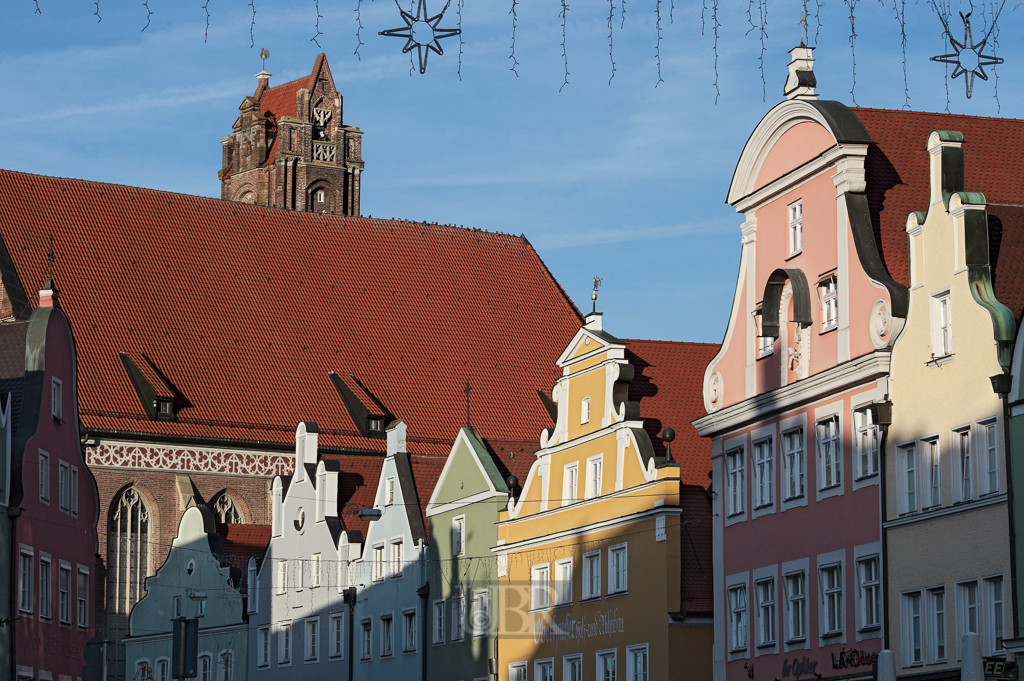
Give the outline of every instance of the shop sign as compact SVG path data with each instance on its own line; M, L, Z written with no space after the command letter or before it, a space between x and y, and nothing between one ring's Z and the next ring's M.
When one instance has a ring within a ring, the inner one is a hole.
M802 658L794 657L792 661L784 659L781 676L783 678L788 678L791 674L798 679L803 675L811 675L815 673L817 661L812 661L806 656Z
M624 619L618 614L618 607L604 612L599 612L591 618L584 617L580 618L573 617L571 612L566 614L560 621L553 617L549 622L542 618L536 621L534 625L534 642L538 644L555 641L577 641L584 642L590 638L610 636L624 632Z
M870 665L874 664L877 660L877 653L870 653L866 651L851 648L848 652L844 647L838 654L832 652L832 668L837 669Z
M1004 658L996 657L983 657L984 669L984 676L989 677L1000 677L1004 676L1006 662Z

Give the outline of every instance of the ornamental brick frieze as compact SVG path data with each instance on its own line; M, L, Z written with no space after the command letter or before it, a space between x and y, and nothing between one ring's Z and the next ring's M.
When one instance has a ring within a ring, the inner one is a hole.
M93 467L104 467L206 473L219 473L267 477L290 473L293 459L292 455L195 448L178 448L165 446L134 443L105 443L86 448L87 463Z

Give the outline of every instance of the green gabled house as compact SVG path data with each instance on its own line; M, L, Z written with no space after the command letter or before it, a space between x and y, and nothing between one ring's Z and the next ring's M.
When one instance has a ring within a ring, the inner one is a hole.
M489 678L488 659L496 656L497 612L491 609L497 602L498 562L491 550L497 540L496 522L499 509L504 508L509 498L509 489L478 432L473 427L463 427L459 431L426 509L429 525L429 604L430 622L427 678L450 681L472 681Z

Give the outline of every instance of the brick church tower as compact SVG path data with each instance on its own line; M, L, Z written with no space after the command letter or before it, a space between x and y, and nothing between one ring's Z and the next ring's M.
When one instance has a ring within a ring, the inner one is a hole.
M360 215L360 175L364 165L361 155L361 132L359 128L343 124L343 99L336 89L325 55L319 54L310 75L275 87L269 87L270 72L262 71L257 75L258 86L254 94L245 98L240 106L240 115L233 125L234 132L223 140L223 166L218 175L222 184L221 199L300 211L345 215Z

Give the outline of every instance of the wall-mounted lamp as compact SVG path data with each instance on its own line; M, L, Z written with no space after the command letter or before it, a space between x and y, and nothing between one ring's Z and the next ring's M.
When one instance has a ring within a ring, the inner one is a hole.
M362 509L358 512L359 519L370 522L378 520L382 517L383 513L380 509L368 508Z

